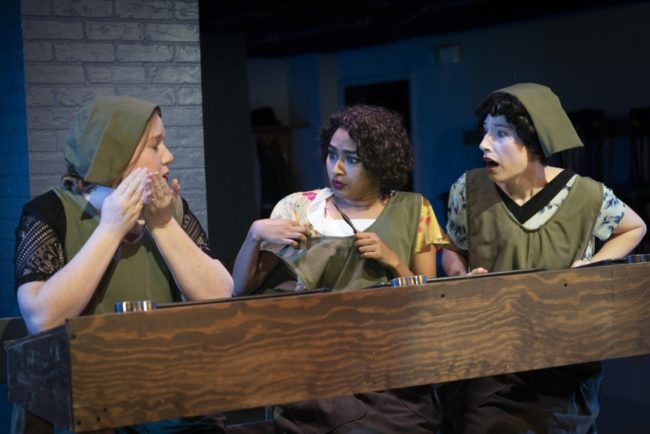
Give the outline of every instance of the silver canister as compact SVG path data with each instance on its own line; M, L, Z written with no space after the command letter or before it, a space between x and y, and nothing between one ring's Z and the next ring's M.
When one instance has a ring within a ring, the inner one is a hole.
M406 276L393 278L390 282L392 287L412 286L421 285L427 283L427 275L412 275L410 276Z
M155 310L157 306L156 301L146 300L141 300L139 301L120 301L115 304L115 313L138 312Z

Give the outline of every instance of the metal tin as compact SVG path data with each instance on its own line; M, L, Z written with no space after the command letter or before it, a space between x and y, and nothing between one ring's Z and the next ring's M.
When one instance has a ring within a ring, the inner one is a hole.
M627 262L630 263L635 263L646 262L650 260L650 254L635 254L633 255L628 255L627 258Z
M426 275L422 274L423 275L415 275L400 277L393 278L390 282L392 287L410 286L419 285L427 283L427 279Z
M157 307L156 301L144 300L139 301L123 301L115 303L115 313L138 312L155 310Z

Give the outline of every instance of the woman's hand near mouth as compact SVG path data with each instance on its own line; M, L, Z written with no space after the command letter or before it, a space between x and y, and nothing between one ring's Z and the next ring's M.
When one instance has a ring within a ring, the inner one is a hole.
M152 228L164 225L172 218L172 212L177 198L180 192L180 185L177 179L173 180L170 188L167 183L165 178L160 174L155 172L149 174L147 186L144 196L144 206L143 215L148 227Z

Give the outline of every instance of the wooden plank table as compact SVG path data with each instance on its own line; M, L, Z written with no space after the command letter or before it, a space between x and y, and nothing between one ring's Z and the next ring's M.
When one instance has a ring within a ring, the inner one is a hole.
M440 382L650 353L650 262L567 270L438 280L424 285L393 288L389 287L283 297L236 299L219 302L181 304L148 312L89 316L70 319L61 327L6 344L9 399L60 426L79 432L108 428L182 416L188 416L392 388Z

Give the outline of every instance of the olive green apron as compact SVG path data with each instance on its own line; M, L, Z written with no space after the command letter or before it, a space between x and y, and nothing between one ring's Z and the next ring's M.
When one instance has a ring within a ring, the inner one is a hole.
M434 402L432 387L426 385L399 389L306 401L276 407L275 420L281 432L311 434L338 433L432 434L437 431L438 415ZM285 247L277 254L292 272L299 276L308 289L325 287L335 290L354 290L380 283L388 282L393 275L373 259L362 259L354 243L356 237L334 237L323 236L312 238L298 248ZM413 193L398 192L393 195L380 215L365 231L377 233L382 239L400 258L404 263L410 265L414 255L423 196Z
M475 169L467 172L467 218L469 263L470 269L483 267L492 272L545 267L549 269L567 269L575 261L582 258L593 235L594 226L602 204L603 192L603 185L588 178L578 177L558 211L538 229L530 230L523 227L507 209L496 189L498 188L489 178L485 169Z
M149 232L145 231L141 240L131 245L122 243L114 255L92 299L84 310L83 315L113 312L115 303L119 301L148 300L164 303L180 300L180 295L172 284L172 277ZM81 195L57 187L53 190L61 200L66 218L66 236L64 242L64 253L68 261L81 249L99 223L99 215L86 199ZM125 429L139 430L154 433L174 433L199 432L201 427L210 432L220 433L224 432L221 414L203 417L166 420ZM12 414L11 432L18 434L26 433L51 434L71 434L67 430L56 427L15 405ZM173 215L180 225L183 215L183 202L178 196Z
M84 310L83 315L114 312L115 303L121 301L150 300L159 303L168 303L179 299L172 287L173 278L149 231L146 229L141 240L132 244L121 243L113 257L90 302ZM68 261L81 249L99 224L99 215L89 202L82 196L57 187L53 189L62 202L66 218L66 233L64 245L64 252ZM173 217L180 223L182 219L182 200L178 197Z
M366 259L361 257L355 245L355 236L339 237L321 236L310 238L296 248L285 246L274 253L280 258L293 274L299 277L307 289L326 288L333 290L356 289L387 282L393 277L390 272L373 259ZM422 196L416 193L396 192L390 199L374 223L369 226L365 231L376 233L398 256L402 261L410 267L414 253L418 227L422 204Z
M514 434L533 432L537 434L584 433L595 434L595 421L599 411L598 393L602 377L600 361L575 365L445 383L438 388L444 420L443 427L445 434L483 434L487 433ZM598 213L602 204L603 192L602 185L588 178L578 177L559 210L540 229L528 230L522 227L508 211L484 169L467 171L467 184L468 248L470 269L481 266L493 272L542 267L553 269L568 268L576 259L581 259L591 238Z

